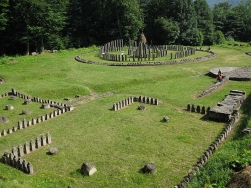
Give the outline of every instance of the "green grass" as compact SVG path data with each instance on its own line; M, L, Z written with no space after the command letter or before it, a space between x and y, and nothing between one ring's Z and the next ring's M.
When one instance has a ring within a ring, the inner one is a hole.
M185 111L187 104L191 103L209 106L214 106L228 94L231 89L245 90L250 95L250 82L230 82L210 95L196 99L196 95L215 83L215 79L205 75L211 68L227 66L249 66L250 57L243 53L251 50L251 48L244 47L214 46L210 49L218 54L217 58L207 61L176 65L145 67L117 67L90 65L75 61L74 56L97 49L93 47L89 49L81 49L37 56L13 57L4 57L0 64L0 76L5 82L0 85L0 93L4 93L14 88L19 92L44 99L48 99L58 102L70 103L73 101L64 101L65 97L70 98L74 101L76 95L87 96L93 92L98 94L113 91L114 95L104 97L78 106L72 111L45 122L0 138L0 152L10 151L12 147L35 138L39 135L49 132L52 136L52 144L23 157L34 165L35 174L27 175L13 168L0 163L0 187L66 187L71 184L75 187L172 187L180 181L222 129L224 124L205 120L202 115ZM24 115L18 115L22 109L30 107L32 116L45 115L45 109L40 109L40 104L22 105L22 100L11 101L6 98L0 98L0 113L11 117L9 123L0 125L2 130ZM111 111L112 104L130 96L138 96L140 95L159 98L159 106L146 105L146 111L137 111L138 102L120 111ZM91 177L82 176L79 171L83 162L94 162L98 171ZM158 172L154 175L146 175L138 172L144 165L151 161L156 163ZM96 61L96 51L83 55L83 59ZM52 156L45 154L52 147L57 147L59 151L58 155ZM6 113L5 105L14 102L15 111ZM164 116L170 117L170 122L166 123L160 122ZM242 110L242 114L247 114L247 110ZM18 184L14 184L13 180L17 180Z

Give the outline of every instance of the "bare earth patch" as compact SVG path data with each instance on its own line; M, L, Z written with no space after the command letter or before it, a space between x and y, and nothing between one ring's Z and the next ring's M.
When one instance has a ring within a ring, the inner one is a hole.
M232 178L227 187L228 188L250 188L251 186L251 166L249 166L244 169L240 171L233 174Z

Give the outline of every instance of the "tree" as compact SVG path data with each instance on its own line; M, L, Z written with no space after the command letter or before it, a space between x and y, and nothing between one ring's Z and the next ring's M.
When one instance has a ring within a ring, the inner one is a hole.
M7 19L8 5L8 0L1 0L0 3L0 36L4 36L5 30L7 25L8 17ZM3 54L4 44L4 38L2 37L0 37L0 54Z
M143 21L143 13L138 0L129 0L125 1L121 0L112 0L114 13L114 18L116 18L117 28L118 34L119 32L119 37L125 39L131 39L135 40L139 34L143 29L144 26Z
M153 31L155 35L156 43L157 44L171 44L175 43L175 42L179 35L179 27L177 22L173 22L172 20L169 20L163 17L160 17L156 19L154 25L154 29Z
M180 33L179 37L177 41L179 44L188 45L199 45L199 41L201 40L200 35L200 33L197 27L197 20L193 2L192 0L174 0L171 5L172 9L172 16L173 20L179 23Z
M215 4L213 10L213 14L215 29L216 30L223 31L221 32L225 33L227 32L226 30L227 18L230 12L231 8L231 4L230 4L227 2L222 2L224 3Z
M198 28L202 33L204 37L203 45L209 45L213 44L213 37L214 29L213 20L213 16L212 11L206 1L207 0L195 0L194 3L194 5L197 17Z

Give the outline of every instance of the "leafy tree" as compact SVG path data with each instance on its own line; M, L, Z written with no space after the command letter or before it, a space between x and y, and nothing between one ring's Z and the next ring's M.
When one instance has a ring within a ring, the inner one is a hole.
M171 14L170 10L171 6L170 8L171 1L169 0L150 0L146 5L144 8L144 22L146 26L144 30L144 31L148 37L149 38L155 43L159 43L160 41L158 40L160 40L156 32L158 30L156 27L156 20L162 18L169 19L169 23L171 21L170 18L170 14Z
M4 32L6 28L8 19L7 17L8 7L8 0L1 0L0 3L0 36L4 36L4 33L6 32ZM4 38L2 37L0 37L0 55L3 50L4 48Z
M227 18L231 10L231 4L230 4L227 2L222 2L224 3L215 4L214 8L213 9L213 13L215 29L216 30L222 31L224 33L228 32L226 30Z
M0 31L3 30L5 30L6 24L7 26L7 21L8 21L6 13L7 13L8 9L7 10L8 4L8 0L1 0L0 3Z
M195 0L194 3L194 5L197 17L198 29L201 31L204 38L203 44L208 45L214 44L213 43L213 35L214 29L213 20L213 16L212 11L206 1L207 0Z
M225 39L224 34L220 31L216 31L214 34L214 44L224 44L225 43Z
M197 22L196 13L194 7L193 1L191 0L174 0L172 3L172 19L179 23L180 33L179 37L177 42L184 45L198 45L198 43L200 40L200 36L199 31L197 27Z
M129 0L125 1L121 0L112 0L113 6L112 6L115 13L114 16L116 18L117 28L118 33L120 38L136 39L140 32L143 28L144 27L143 22L143 13L140 7L139 1L137 0Z
M154 24L154 28L153 32L155 33L155 39L157 40L156 43L160 45L161 44L171 44L175 43L175 42L179 35L179 28L178 23L174 22L163 17L160 17L156 19Z

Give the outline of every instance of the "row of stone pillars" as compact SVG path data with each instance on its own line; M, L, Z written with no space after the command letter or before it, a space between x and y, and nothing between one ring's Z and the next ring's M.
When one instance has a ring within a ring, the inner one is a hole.
M5 129L0 132L0 137L3 136L7 136L5 135L10 134L18 130L24 129L26 128L40 123L58 116L65 113L73 110L73 107L62 103L57 103L50 100L44 100L37 97L32 98L24 94L22 94L18 92L13 88L11 89L13 90L2 95L5 97L10 96L17 96L23 98L24 98L24 103L28 104L27 101L27 100L31 99L31 101L35 102L42 103L42 108L51 108L49 107L57 108L57 109L50 113L45 115L43 115L37 118L33 118L30 120L26 120L26 119L18 121L17 126L15 126L11 128Z
M23 155L28 154L33 151L40 148L40 147L45 146L51 143L51 136L48 132L46 135L42 135L41 137L38 137L34 140L36 141L32 140L29 142L25 142L23 148L20 144L18 147L13 147L11 153L5 152L3 156L2 157L2 161L3 163L11 166L23 172L28 174L32 174L34 173L33 166L32 164L21 158Z
M210 106L206 108L207 107L203 106L192 104L188 104L187 107L187 111L199 113L204 114L208 114L208 113L211 108Z
M46 135L42 135L34 140L30 140L30 142L25 142L23 146L21 145L16 146L18 147L13 147L11 151L12 154L16 156L21 157L26 154L30 154L29 153L38 149L43 146L45 146L49 144L51 144L51 136L48 132Z
M130 105L135 102L145 103L147 104L158 105L158 99L144 96L139 96L138 98L136 97L129 97L126 99L120 101L116 103L114 103L112 109L115 111L119 110L125 107Z
M2 157L2 162L5 164L12 166L12 167L16 168L21 171L28 174L32 174L34 173L33 166L30 162L28 162L20 157L17 156L11 153L8 153L6 151Z

